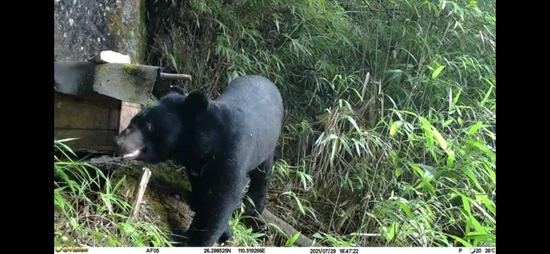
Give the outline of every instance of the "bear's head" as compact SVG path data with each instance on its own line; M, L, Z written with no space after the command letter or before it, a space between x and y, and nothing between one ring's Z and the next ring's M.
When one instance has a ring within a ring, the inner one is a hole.
M177 149L189 141L193 137L195 128L193 127L202 113L206 112L209 102L208 98L202 93L196 92L187 95L177 88L172 88L170 92L153 105L141 111L133 117L128 127L115 137L122 159L132 159L142 161L148 163L158 163L164 161L173 157Z

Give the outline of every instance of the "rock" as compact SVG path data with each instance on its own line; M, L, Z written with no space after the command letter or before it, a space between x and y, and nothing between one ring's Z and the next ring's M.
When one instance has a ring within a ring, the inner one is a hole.
M146 39L144 35L144 20L145 6L143 1L92 0L54 0L54 61L84 61L103 50L110 50L129 55L134 63L143 63Z

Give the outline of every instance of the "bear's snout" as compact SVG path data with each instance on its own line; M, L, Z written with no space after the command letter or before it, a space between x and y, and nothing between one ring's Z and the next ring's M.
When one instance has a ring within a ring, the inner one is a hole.
M117 146L117 151L123 159L137 159L143 157L146 149L145 148L142 132L138 130L134 129L126 129L114 137L114 141L116 142Z
M119 148L124 144L124 139L119 136L121 135L116 135L115 138L114 137L116 143Z

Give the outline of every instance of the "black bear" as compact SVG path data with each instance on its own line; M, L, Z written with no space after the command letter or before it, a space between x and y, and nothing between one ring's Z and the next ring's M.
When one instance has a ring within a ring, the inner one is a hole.
M192 187L191 209L196 213L187 232L187 246L211 246L216 242L223 242L231 238L232 233L228 223L231 216L242 200L247 176L251 178L247 194L254 203L245 202L245 214L255 216L263 211L267 190L266 175L273 166L274 151L281 131L283 116L283 104L279 90L271 81L264 77L252 75L235 78L228 84L223 94L217 100L210 100L202 92L194 92L187 95L180 90L174 89L155 104L137 114L131 121L128 127L115 137L122 158L138 160L150 163L157 163L171 159L184 166Z

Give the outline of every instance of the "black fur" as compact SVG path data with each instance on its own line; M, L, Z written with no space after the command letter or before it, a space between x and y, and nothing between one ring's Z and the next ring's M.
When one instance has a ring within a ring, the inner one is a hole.
M186 172L191 182L193 193L190 206L196 213L187 233L189 246L211 246L215 241L222 242L230 239L232 234L228 222L232 213L241 202L247 174L251 177L251 183L247 194L255 203L245 202L245 212L249 215L256 215L263 211L267 189L266 175L273 166L274 151L281 129L283 114L282 98L276 86L266 78L258 76L244 76L231 81L222 95L217 100L209 100L204 94L197 92L186 95L179 89L172 87L171 92L154 105L142 111L133 118L128 128L120 133L116 138L121 154L134 155L126 158L139 160L150 163L155 163L172 159L186 167ZM139 155L130 153L139 150Z

